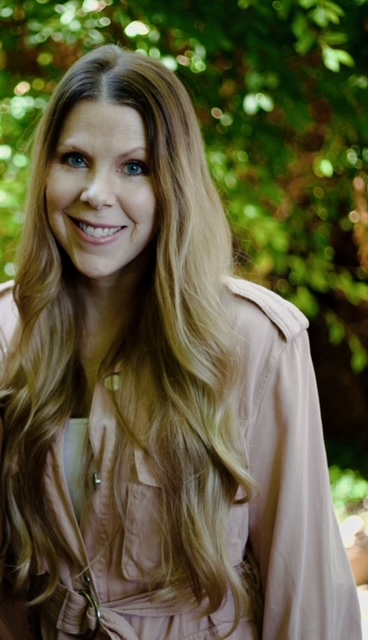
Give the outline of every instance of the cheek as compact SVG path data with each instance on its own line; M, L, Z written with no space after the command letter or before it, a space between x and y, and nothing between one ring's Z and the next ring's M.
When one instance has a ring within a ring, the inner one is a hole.
M48 181L46 185L45 194L45 207L48 221L51 231L56 238L60 241L60 235L63 235L64 219L62 212L65 202L65 189L63 198L63 191L57 188L54 181Z
M45 195L46 210L48 214L49 218L58 214L60 215L68 203L70 188L66 180L60 180L53 178L48 180L46 184Z
M56 211L56 207L54 194L52 189L47 184L45 192L45 207L49 224L53 232L55 232Z
M154 227L156 224L156 199L151 188L145 188L147 189L135 190L127 196L127 193L121 194L120 201L120 206L131 219L136 223L140 225L144 225L146 227Z
M156 216L156 200L155 195L152 188L149 188L146 193L142 208L142 210L146 212L147 215L152 222L152 224L155 224Z
M58 196L57 181L53 176L52 172L49 172L52 174L48 176L46 183L45 196L46 209L49 215L53 211L54 211L56 206L59 199Z
M47 208L54 211L61 211L71 199L75 191L75 187L67 174L55 168L52 168L49 173L46 183L46 188L45 193Z

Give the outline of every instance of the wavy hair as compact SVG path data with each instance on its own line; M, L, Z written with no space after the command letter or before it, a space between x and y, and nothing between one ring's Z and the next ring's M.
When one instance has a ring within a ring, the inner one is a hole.
M190 98L176 75L151 58L107 44L94 50L75 63L58 85L40 122L33 144L33 166L15 286L15 299L19 310L21 330L18 347L10 351L4 369L1 393L6 434L6 449L2 477L6 516L3 554L13 563L16 586L25 589L35 568L35 557L44 557L50 570L49 583L37 600L44 601L52 592L58 580L59 557L69 558L68 543L60 537L44 502L42 471L51 443L77 407L76 387L80 389L84 376L78 347L83 329L73 283L73 267L56 242L49 225L45 205L45 178L64 122L76 104L85 99L131 106L140 113L146 125L150 149L150 171L157 204L158 229L152 266L140 307L140 319L129 347L123 341L113 346L106 368L123 356L130 372L115 400L121 426L118 460L133 441L132 414L123 410L128 397L135 397L138 387L138 365L143 353L148 357L151 371L155 371L155 394L150 404L149 429L142 446L148 454L162 488L167 560L156 582L162 593L184 595L189 587L199 603L206 599L209 613L218 609L230 588L236 603L235 627L242 615L247 586L229 560L226 544L226 520L240 486L244 501L250 500L253 490L242 447L234 390L237 374L236 335L224 277L232 268L230 232L221 201L208 172L201 134ZM121 465L116 464L116 487L121 479ZM116 502L123 501L117 489Z

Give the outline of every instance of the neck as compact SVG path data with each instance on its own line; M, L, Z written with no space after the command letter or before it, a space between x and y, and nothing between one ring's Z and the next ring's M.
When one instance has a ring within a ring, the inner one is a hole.
M116 328L115 332L117 336L132 320L138 303L144 291L146 277L152 264L152 251L144 251L136 260L129 264L122 270L107 277L92 279L79 274L77 281L77 290L79 299L84 307L85 327L85 332L94 331L100 326L105 334L109 329Z
M100 367L114 345L118 346L122 344L125 338L129 337L129 332L134 325L134 319L136 315L146 288L145 277L150 263L145 257L146 268L135 269L135 265L126 267L124 271L109 278L97 279L91 279L79 276L77 282L77 298L81 306L80 310L83 315L82 324L82 341L80 347L81 359L87 378L88 386L91 393L97 380Z

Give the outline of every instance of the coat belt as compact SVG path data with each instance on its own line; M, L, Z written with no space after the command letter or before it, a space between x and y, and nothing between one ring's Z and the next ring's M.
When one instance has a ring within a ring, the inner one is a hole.
M98 603L90 592L70 590L59 584L53 593L40 607L41 615L47 618L57 630L85 640L92 640L97 637L100 627L111 640L139 640L134 630L123 615L150 616L157 617L181 614L195 608L194 602L178 603L152 602L152 593L145 593L110 602Z

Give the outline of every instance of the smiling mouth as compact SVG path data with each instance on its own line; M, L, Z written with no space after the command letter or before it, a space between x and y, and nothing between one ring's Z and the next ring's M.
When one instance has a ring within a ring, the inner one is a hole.
M124 228L123 226L113 227L94 227L78 221L75 221L78 227L88 236L94 238L104 238L113 236Z

